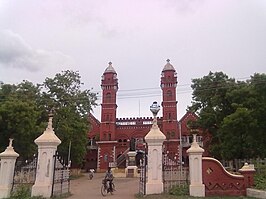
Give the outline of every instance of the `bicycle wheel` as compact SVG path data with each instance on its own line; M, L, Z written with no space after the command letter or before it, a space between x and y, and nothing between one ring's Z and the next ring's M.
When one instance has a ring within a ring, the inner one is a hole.
M110 190L110 194L113 195L114 190L115 192L115 186L113 182L112 185L112 190Z
M114 183L112 183L112 190L113 188L112 192L116 191Z
M103 184L101 188L101 192L102 196L106 196L107 194L108 193L106 188L104 184Z

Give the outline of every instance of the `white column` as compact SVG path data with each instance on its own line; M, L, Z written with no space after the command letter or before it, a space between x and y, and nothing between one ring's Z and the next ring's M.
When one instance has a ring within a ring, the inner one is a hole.
M12 146L12 143L13 139L8 139L10 140L9 145L6 149L5 151L0 154L1 163L0 172L0 198L7 198L10 196L10 192L11 192L14 174L14 172L16 160L19 155L19 154L15 152Z
M35 183L32 188L32 196L42 196L48 198L50 197L52 192L53 176L54 164L55 164L53 155L54 156L57 149L57 147L61 142L60 140L55 134L52 127L52 117L49 118L48 126L42 135L38 137L35 141L35 142L38 146L38 159Z
M187 151L187 152L189 155L189 164L190 180L190 184L189 188L190 196L197 197L205 197L205 186L202 181L202 155L204 151L205 150L201 148L196 141L196 134L193 134L193 142L191 146Z
M149 132L145 137L145 140L148 146L148 166L147 173L148 177L146 187L146 194L158 194L163 192L163 188L162 169L162 148L163 142L166 138L164 134L160 131L159 127L158 127L156 118L155 117L152 127Z

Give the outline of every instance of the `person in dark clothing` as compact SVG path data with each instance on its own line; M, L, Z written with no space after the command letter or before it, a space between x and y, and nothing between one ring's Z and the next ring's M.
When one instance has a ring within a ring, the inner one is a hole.
M108 170L106 171L105 178L103 179L107 180L107 184L109 181L109 188L110 190L108 191L113 192L112 182L113 180L113 175L111 169L111 167L108 167Z

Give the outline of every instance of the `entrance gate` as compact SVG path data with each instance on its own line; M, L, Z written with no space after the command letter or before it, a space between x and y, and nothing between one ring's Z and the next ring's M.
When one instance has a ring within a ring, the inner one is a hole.
M166 155L168 154L163 154L163 180L164 192L169 192L170 189L175 186L185 186L189 184L189 172L187 167L181 167L178 160L173 160Z
M60 196L66 194L68 194L70 190L70 175L69 164L60 156L59 156L57 152L56 155L52 156L54 157L54 171L53 176L52 193L52 197L55 196Z
M147 164L146 155L144 152L144 157L141 159L140 160L139 170L140 174L139 192L140 195L145 195L146 193L146 182L147 174L146 176L147 172Z
M26 185L30 187L32 187L35 182L36 177L37 159L38 159L37 156L34 155L32 160L31 161L27 161L27 159L25 162L19 161L16 163L13 180L12 188L12 192L16 191L19 186L22 185Z

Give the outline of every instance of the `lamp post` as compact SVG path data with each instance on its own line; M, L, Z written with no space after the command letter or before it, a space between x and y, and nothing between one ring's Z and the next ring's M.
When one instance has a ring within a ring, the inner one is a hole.
M179 174L180 172L179 177L179 183L180 183L182 175L182 136L181 129L182 131L181 127L181 123L180 121L178 125L179 127L179 158L180 170Z
M151 106L150 105L150 110L152 113L154 117L153 120L153 124L155 124L155 122L157 126L157 115L160 109L160 107L156 101L155 100Z

